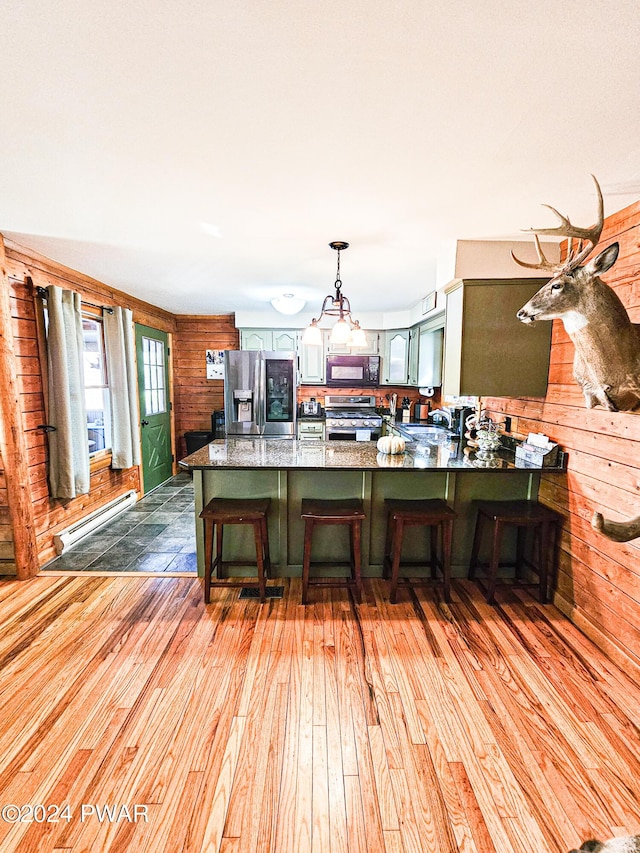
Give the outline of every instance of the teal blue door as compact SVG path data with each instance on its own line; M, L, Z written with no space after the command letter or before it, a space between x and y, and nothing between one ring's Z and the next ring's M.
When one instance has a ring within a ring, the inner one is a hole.
M144 493L148 492L168 479L172 476L173 463L171 451L171 419L169 395L168 338L167 333L136 323L136 344L141 426L141 446Z

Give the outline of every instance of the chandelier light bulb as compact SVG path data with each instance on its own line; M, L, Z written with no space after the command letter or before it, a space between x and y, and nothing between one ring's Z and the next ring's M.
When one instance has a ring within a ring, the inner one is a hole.
M351 334L350 346L354 348L363 348L368 346L366 335L364 331L360 326L358 321L356 321L355 326L352 331Z
M318 326L316 320L311 321L313 322L303 331L302 341L304 345L315 346L322 346L323 342L322 332Z
M333 327L331 331L330 338L331 342L335 344L345 344L349 342L351 337L351 329L347 321L342 317Z

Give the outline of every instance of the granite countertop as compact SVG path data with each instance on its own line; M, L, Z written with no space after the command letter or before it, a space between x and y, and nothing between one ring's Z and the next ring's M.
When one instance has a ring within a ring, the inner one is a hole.
M464 445L446 435L430 442L407 442L406 452L398 455L379 454L375 442L333 441L308 441L292 439L228 438L214 441L178 462L182 468L190 469L249 469L253 468L331 470L421 470L441 471L454 470L519 471L523 470L540 471L536 466L520 462L516 465L513 453L502 449L494 456L481 459L475 451L465 452ZM564 469L556 468L545 471L560 471Z

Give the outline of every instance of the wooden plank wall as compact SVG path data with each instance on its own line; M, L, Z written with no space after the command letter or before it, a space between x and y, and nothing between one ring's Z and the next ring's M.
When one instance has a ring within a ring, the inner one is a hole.
M176 440L177 459L186 456L185 432L195 430L210 430L212 411L224 409L223 396L223 380L207 380L205 353L207 349L219 350L239 349L239 333L235 326L235 314L225 315L201 316L177 315L172 351Z
M53 500L49 498L47 482L47 448L45 435L34 430L37 425L46 423L43 390L43 376L38 345L34 295L35 287L53 284L80 292L84 300L101 305L119 305L132 308L135 320L171 333L176 325L172 315L53 262L6 240L7 270L11 292L12 331L18 364L25 431L24 439L29 459L29 479L34 513L40 566L55 556L53 535L131 488L140 491L139 468L122 471L111 470L108 459L92 467L90 493L69 501ZM0 480L0 532L4 513L2 484Z
M563 515L564 521L560 546L556 601L572 620L611 654L621 652L640 664L640 539L627 543L614 543L594 531L590 523L594 509L613 520L626 520L640 515L640 413L610 413L600 408L589 410L585 408L582 392L572 378L573 346L560 321L554 321L548 391L545 399L484 399L483 404L500 420L502 415L512 415L514 431L522 437L531 431L546 433L568 451L567 474L542 476L540 499ZM602 278L617 291L633 322L640 323L640 206L639 202L607 218L596 253L615 241L620 242L620 254L615 266Z
M14 553L13 548L13 538L9 513L6 484L2 457L0 457L0 574L14 574L15 570L13 557Z

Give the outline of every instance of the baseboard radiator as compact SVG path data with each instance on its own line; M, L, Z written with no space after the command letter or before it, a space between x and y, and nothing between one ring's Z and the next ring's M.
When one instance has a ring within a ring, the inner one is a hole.
M86 517L54 535L54 546L57 554L61 555L76 545L84 538L115 518L136 503L137 497L135 490L130 490L91 513Z

